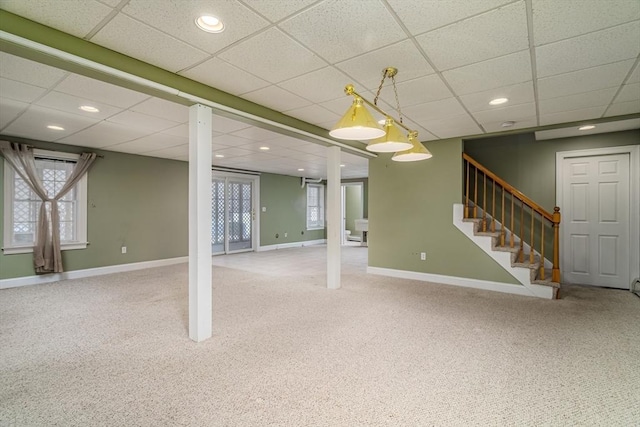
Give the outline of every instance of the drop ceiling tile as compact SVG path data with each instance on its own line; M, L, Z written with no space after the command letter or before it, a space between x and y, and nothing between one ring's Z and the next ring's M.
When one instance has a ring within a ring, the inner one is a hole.
M189 154L189 143L162 149L148 152L147 151L146 155L155 157L172 158L183 157L187 159Z
M23 102L1 97L0 98L0 132L3 132L5 127L13 120L17 117L29 107L29 104Z
M173 102L158 98L152 97L130 108L131 111L137 112L178 123L187 123L189 120L189 107Z
M480 134L482 131L469 115L465 114L466 115L455 116L437 120L425 121L424 126L431 132L441 138L447 138L460 136Z
M405 118L402 122L410 129L418 132L418 139L422 141L429 140L433 140L438 138L423 127L417 124L409 119Z
M212 58L203 63L180 74L192 79L229 93L237 95L256 90L270 85L270 83L228 63L218 58Z
M102 122L67 137L61 139L57 142L73 145L98 148L103 148L139 138L146 134L146 131L110 122L102 121Z
M361 0L349 3L348 13L345 9L345 4L343 0L326 0L278 24L281 28L323 58L332 64L388 45L406 38L406 35L386 8L379 0Z
M46 91L44 88L4 78L0 78L0 96L18 101L26 102L30 103L41 97Z
M63 78L67 73L61 70L3 52L0 52L0 77L44 88L50 88Z
M178 146L188 145L188 139L161 133L149 135L134 140L109 147L111 151L139 154ZM181 153L175 154L180 156Z
M480 1L458 0L436 1L412 0L386 0L388 2L412 34L416 35L431 30L444 26L489 10L512 1L513 0L484 0Z
M146 24L204 51L212 54L269 25L269 22L239 2L235 1L218 1L214 2L196 1L154 0L152 8L147 0L130 0L122 10L122 12ZM199 29L195 23L195 19L204 14L216 16L224 22L225 28L223 32L214 34L205 32Z
M640 101L630 101L619 103L614 103L608 108L606 112L605 117L611 117L621 115L640 113Z
M212 139L212 144L216 145L217 144L229 147L237 147L251 143L253 141L235 136L226 134L213 138Z
M464 20L417 37L416 40L422 47L438 69L442 71L501 56L529 48L526 14L524 2L518 2Z
M127 108L148 98L149 96L138 92L75 74L67 77L59 84L55 88L56 91L75 96L84 99L89 99L101 103L123 108Z
M601 90L549 99L539 101L539 111L541 115L548 115L554 113L566 111L580 110L593 107L602 106L607 106L612 100L618 88L610 88Z
M488 104L490 101L497 98L506 98L509 100L508 105L511 106L526 103L534 102L534 94L532 81L528 81L514 85L496 88L491 90L461 96L460 99L469 111L473 113L479 111L490 110L494 108Z
M490 122L483 122L482 125L486 132L501 132L518 129L524 129L533 128L537 126L537 120L535 116L524 119L519 119L514 125L506 128L501 125L505 122L501 120Z
M636 66L634 70L629 78L626 83L640 83L640 61Z
M398 69L397 81L405 81L435 73L433 69L419 51L411 40L405 40L398 43L347 60L336 64L336 67L352 77L355 80L344 83L359 83L369 90L375 90L379 85L383 72L387 67L392 66ZM356 85L356 91L360 89Z
M232 147L228 147L230 148L219 149L221 150L216 150L216 153L222 154L228 159L233 157L246 156L252 154L252 151L243 149L242 148Z
M418 78L408 81L397 82L397 91L401 109L405 109L405 107L452 97L453 95L438 75L433 74L428 76ZM393 89L390 82L383 87L380 98L390 105L394 110L397 109L397 105Z
M184 137L188 138L189 136L189 128L188 124L181 124L176 126L175 126L162 131L162 133L165 133L171 135ZM213 133L216 137L218 133L214 132Z
M616 27L553 43L535 48L537 67L537 75L540 78L606 64L637 57L640 52L640 25L634 22Z
M75 36L81 38L85 37L88 33L106 17L111 13L113 9L99 2L92 0L67 0L63 1L51 0L39 0L36 5L29 1L10 1L2 1L2 8L7 11L45 25Z
M596 90L619 86L625 78L634 62L634 60L628 60L557 75L549 77L538 79L538 93L539 99L546 99Z
M524 51L493 59L469 65L444 72L443 74L445 78L449 83L456 94L460 96L476 92L480 92L512 85L529 81L532 79L531 61L529 51Z
M250 125L243 122L222 116L217 115L213 114L212 131L223 133L228 133L240 130L249 127Z
M127 110L113 116L108 119L109 122L116 123L153 132L157 132L174 127L178 123L172 121L144 114L129 110Z
M251 126L238 131L231 132L233 135L253 141L267 141L282 137L282 135L276 132L265 129L255 126Z
M19 135L27 138L48 141L56 141L82 129L86 128L98 122L98 120L47 108L32 105L19 117L4 129L5 133L13 135ZM51 130L46 127L49 125L54 125L64 127L62 131Z
M327 147L318 144L310 143L306 143L294 148L296 151L300 151L306 153L313 154L317 156L322 156L326 157Z
M584 109L555 113L546 115L540 114L540 125L542 126L561 123L566 123L597 118L601 117L605 111L606 106L600 106Z
M269 144L283 149L294 149L301 146L305 145L309 145L310 143L291 137L282 135L274 140L269 140ZM311 145L316 145L315 143Z
M208 57L208 54L160 31L122 14L118 14L90 40L92 42L167 70L172 72L176 72L201 61Z
M295 94L316 103L327 101L335 98L344 93L344 87L350 81L348 76L332 67L326 67L307 74L279 83L278 86Z
M261 89L243 94L242 98L246 99L277 111L281 111L298 108L310 105L311 102L279 87L274 85Z
M120 0L98 0L98 1L111 7L116 7L122 1Z
M615 99L615 103L619 103L623 102L632 101L640 102L640 83L636 83L632 84L627 84L622 86L622 89L618 95Z
M276 1L270 0L248 0L247 5L261 14L271 21L275 22L293 14L300 10L305 8L318 0L280 0Z
M640 6L637 0L609 0L605 1L593 0L584 0L580 3L569 1L545 0L532 0L534 39L536 46L560 40L577 36L634 20L640 19Z
M340 119L340 116L320 106L316 105L312 105L292 110L290 110L283 112L288 115L313 124L332 121L332 120L336 122Z
M250 142L247 144L239 145L236 147L243 149L248 150L256 154L268 154L274 156L278 156L283 155L289 150L285 148L272 144L268 141L263 142ZM268 147L268 150L261 150L260 147Z
M99 120L105 119L122 111L123 109L106 104L96 102L89 98L83 98L59 92L53 91L47 94L35 103L35 104L45 107L87 117L87 118ZM100 110L96 113L87 112L79 109L84 105L95 107Z
M223 59L231 64L272 83L276 83L326 66L325 62L275 27L239 43L219 55Z
M353 103L353 97L351 96L344 95L326 102L319 103L319 105L336 114L342 117L347 110Z
M409 119L425 127L430 131L429 127L424 124L432 121L436 119L445 118L455 116L459 116L467 114L456 98L450 98L417 105L403 109L403 111Z
M485 123L498 122L502 123L506 121L513 121L518 122L521 120L534 117L535 119L536 113L535 103L528 103L510 106L475 112L472 114L478 122L484 125Z

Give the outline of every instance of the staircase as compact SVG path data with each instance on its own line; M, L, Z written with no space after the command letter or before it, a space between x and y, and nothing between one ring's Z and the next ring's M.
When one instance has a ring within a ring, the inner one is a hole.
M560 217L559 208L554 208L554 214L549 213L529 198L484 167L469 156L463 153L465 176L464 203L454 205L454 225L481 248L515 278L534 296L555 299L559 297L560 282L559 259L559 233ZM553 254L552 260L545 259L544 252Z

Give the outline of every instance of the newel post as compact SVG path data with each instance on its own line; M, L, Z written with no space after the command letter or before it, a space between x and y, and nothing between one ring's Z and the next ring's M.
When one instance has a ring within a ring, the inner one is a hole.
M559 231L561 219L560 208L556 206L552 217L554 231L553 254L552 282L560 282L559 255L559 237L560 239Z

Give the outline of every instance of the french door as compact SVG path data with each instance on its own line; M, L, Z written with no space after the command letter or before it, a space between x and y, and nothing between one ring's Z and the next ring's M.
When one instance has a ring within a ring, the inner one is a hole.
M212 216L211 241L213 254L224 254L255 250L256 244L255 235L257 196L256 192L258 177L248 176L230 176L218 175L214 173L211 190L212 194Z

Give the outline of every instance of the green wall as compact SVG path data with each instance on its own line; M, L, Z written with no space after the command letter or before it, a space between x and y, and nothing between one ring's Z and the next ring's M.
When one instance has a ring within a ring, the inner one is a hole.
M296 177L264 173L260 177L260 245L264 246L313 240L326 238L325 230L306 230L306 187L302 189L300 177ZM262 212L262 207L266 208L266 212Z
M185 256L188 249L188 169L187 162L96 150L92 150L105 157L98 158L89 171L88 190L87 230L89 245L86 249L63 251L63 264L66 271ZM30 254L0 255L0 279L35 275ZM31 145L45 149L69 152L82 152L83 148L43 142L29 141ZM0 205L0 227L2 227L3 210ZM0 158L0 177L5 163ZM122 254L120 248L127 245L127 254ZM2 139L16 139L6 136ZM1 205L4 197L0 197Z
M369 204L368 200L369 185L368 178L351 178L349 179L345 179L341 180L341 183L359 182L363 183L363 218L368 218L368 204Z
M506 283L517 283L514 278L503 269L453 225L452 211L454 203L462 203L462 142L459 138L429 142L425 144L435 157L425 161L407 163L393 162L390 155L382 155L369 161L369 266L478 279ZM420 252L427 252L427 261L420 261Z
M364 218L363 213L363 190L362 186L348 185L345 188L345 226L347 230L351 230L351 235L360 236L361 232L355 230L355 220L358 219Z
M533 133L464 141L464 151L480 163L544 207L547 211L552 212L556 203L555 196L555 165L557 152L597 148L640 144L640 130L631 130L612 133L598 134L567 138L536 141Z

